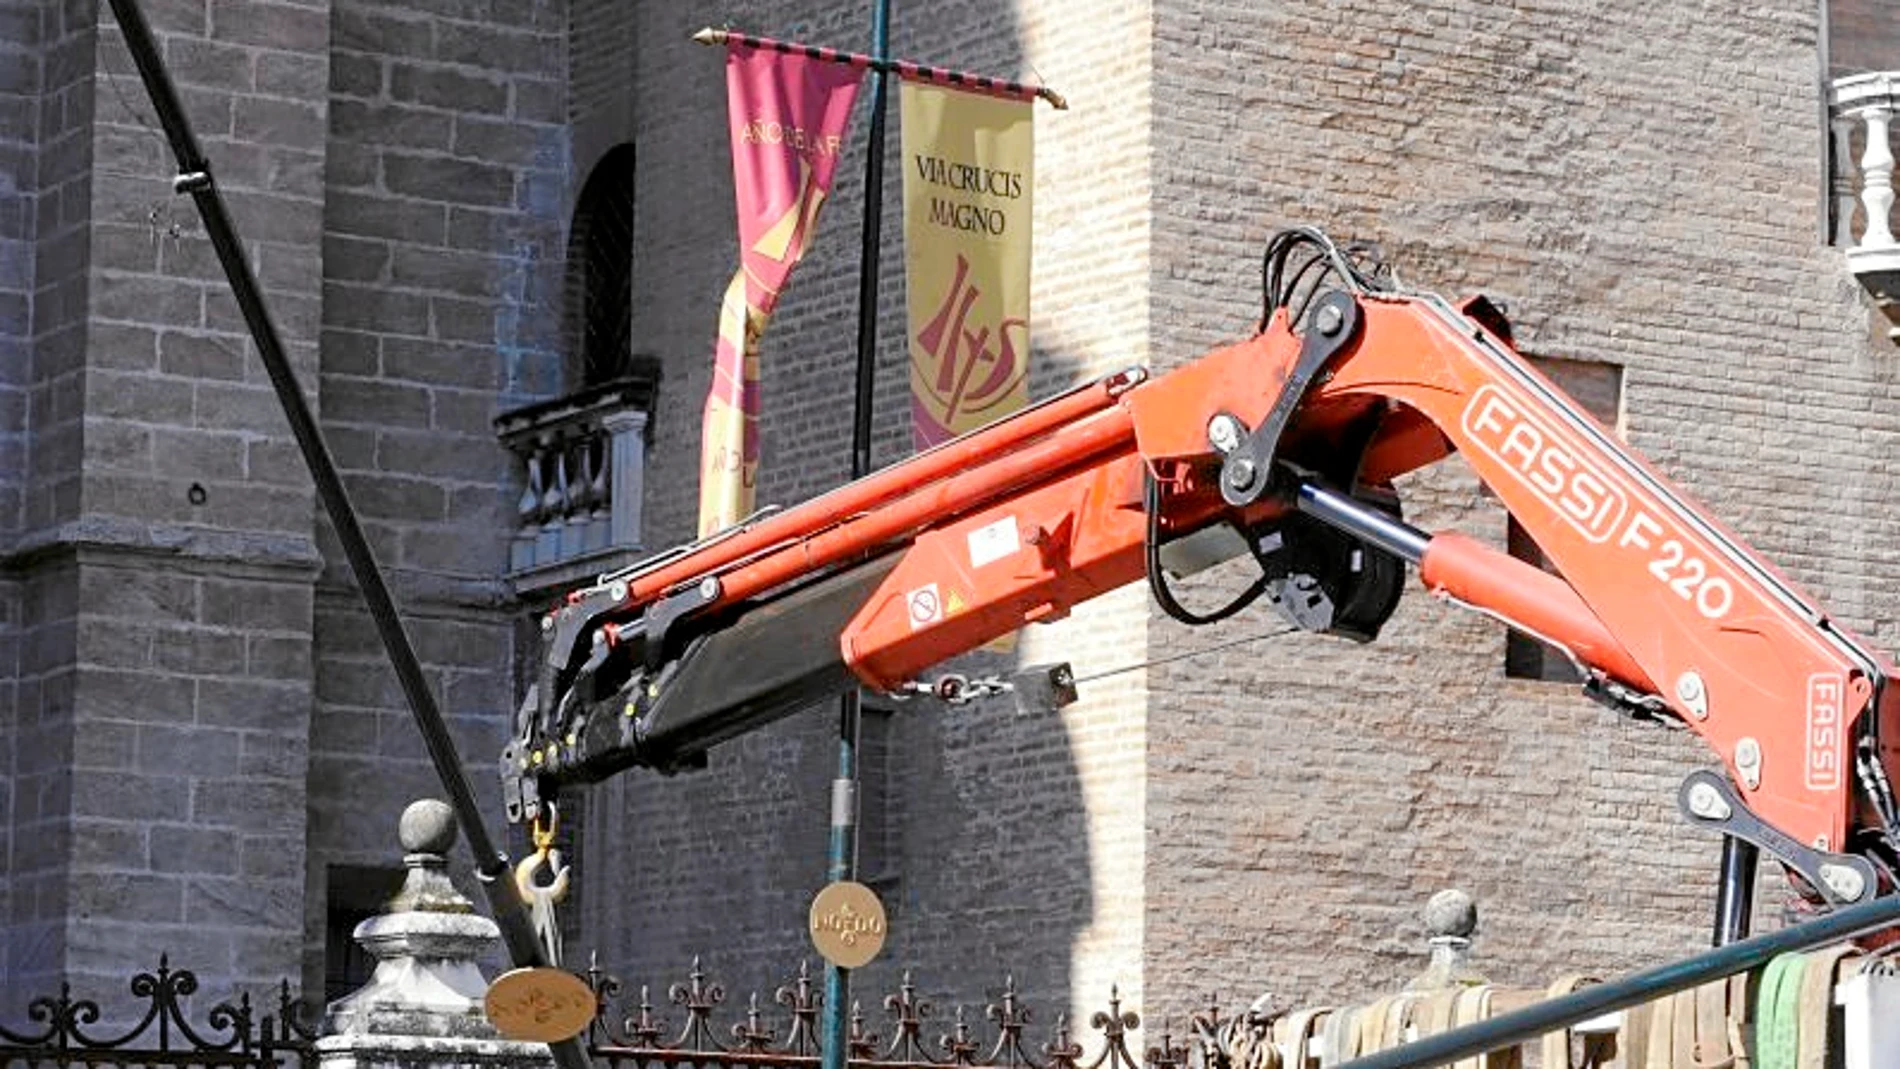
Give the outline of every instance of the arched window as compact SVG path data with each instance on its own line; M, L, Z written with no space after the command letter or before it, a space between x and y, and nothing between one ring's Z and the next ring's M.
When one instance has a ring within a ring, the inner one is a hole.
M633 146L625 143L609 151L594 167L578 197L568 244L566 310L568 346L566 387L570 393L626 377L631 371L632 267L635 175Z

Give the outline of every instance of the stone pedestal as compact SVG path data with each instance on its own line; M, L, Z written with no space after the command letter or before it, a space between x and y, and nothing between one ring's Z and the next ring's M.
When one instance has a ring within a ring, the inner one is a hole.
M325 1069L475 1069L479 1067L550 1068L555 1064L545 1045L498 1039L483 1040L389 1035L371 1036L328 1036L317 1042L320 1066Z
M499 929L448 882L445 857L457 834L452 815L444 802L426 801L413 804L403 815L401 833L409 874L386 913L363 921L352 935L379 962L369 984L326 1007L322 1037L316 1043L322 1069L447 1069L478 1066L551 1067L553 1062L546 1045L503 1040L484 1016L483 999L488 986L475 961L499 942Z

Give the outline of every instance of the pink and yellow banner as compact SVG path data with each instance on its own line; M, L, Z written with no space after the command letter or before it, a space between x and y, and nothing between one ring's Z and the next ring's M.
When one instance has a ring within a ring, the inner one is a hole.
M792 270L810 244L818 211L830 188L862 73L861 69L732 41L728 46L727 74L730 136L737 207L741 265L722 298L713 380L703 415L699 528L702 536L732 525L752 511L759 453L759 339Z
M906 81L901 87L902 144L913 444L927 448L1022 408L1027 398L1033 135L1031 103Z

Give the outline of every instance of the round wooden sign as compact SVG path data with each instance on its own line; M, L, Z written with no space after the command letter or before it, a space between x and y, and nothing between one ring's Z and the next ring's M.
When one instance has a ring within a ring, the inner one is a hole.
M880 901L870 888L856 882L840 881L826 886L815 897L810 908L810 934L815 947L825 959L842 968L858 968L870 962L881 950L887 935L886 915Z
M490 985L485 998L487 1018L504 1037L514 1040L551 1043L569 1039L584 1030L597 1011L594 991L578 976L557 967L514 968L500 976Z

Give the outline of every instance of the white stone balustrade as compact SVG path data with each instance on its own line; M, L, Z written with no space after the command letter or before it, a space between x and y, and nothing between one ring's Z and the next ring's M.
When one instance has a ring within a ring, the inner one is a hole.
M639 375L507 412L495 420L499 438L519 460L522 486L508 565L509 574L523 590L562 583L608 567L640 547L646 430L653 397L654 375Z
M1895 199L1893 180L1895 161L1890 139L1891 124L1900 105L1900 71L1864 73L1834 80L1831 89L1833 155L1837 163L1831 192L1835 199L1836 243L1846 247L1849 266L1890 317L1900 311L1894 301L1900 297L1900 244L1892 230L1891 214ZM1860 234L1854 235L1856 199L1860 210ZM1853 153L1856 142L1861 147L1857 160Z

